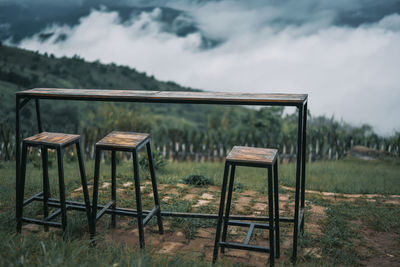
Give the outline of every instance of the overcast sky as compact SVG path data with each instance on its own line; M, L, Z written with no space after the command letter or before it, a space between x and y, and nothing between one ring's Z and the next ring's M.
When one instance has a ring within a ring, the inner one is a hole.
M103 64L112 62L130 66L153 75L158 79L174 81L185 86L217 91L303 93L309 93L309 105L312 115L334 115L356 125L363 123L371 124L378 133L387 135L400 128L400 1L337 0L333 1L312 0L272 1L187 1L118 1L129 5L148 4L156 7L126 19L122 20L118 13L107 8L93 10L75 25L70 26L57 23L42 30L41 33L56 32L53 36L45 41L40 40L39 33L25 38L18 45L24 48L52 53L58 56L77 54L90 61L99 59ZM183 36L165 30L165 23L160 19L164 11L156 6L167 6L185 12L174 20L172 25L193 24L200 30ZM216 41L218 45L204 49L204 39ZM60 34L66 35L65 41L55 41Z

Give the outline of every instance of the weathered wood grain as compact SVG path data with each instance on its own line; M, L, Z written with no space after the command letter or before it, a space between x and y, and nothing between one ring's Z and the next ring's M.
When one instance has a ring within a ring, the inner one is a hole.
M113 131L96 143L96 147L97 146L104 148L118 148L133 149L135 148L147 140L150 136L149 134L145 133L123 132L117 131Z
M29 90L21 91L15 93L21 97L32 97L56 99L96 100L123 101L163 102L188 103L196 102L199 103L217 103L238 104L242 103L251 104L272 104L276 103L283 104L300 104L307 101L308 94L260 94L244 93L222 92L198 92L176 91L149 91L127 90L81 89L37 88Z
M54 146L58 145L63 146L70 143L75 141L80 138L80 135L68 134L63 133L45 132L41 132L41 133L25 138L24 141L25 143L33 145L45 145Z
M227 155L226 160L232 162L249 163L253 163L272 164L275 160L277 156L277 150L275 149L261 148L252 147L234 146L230 153Z

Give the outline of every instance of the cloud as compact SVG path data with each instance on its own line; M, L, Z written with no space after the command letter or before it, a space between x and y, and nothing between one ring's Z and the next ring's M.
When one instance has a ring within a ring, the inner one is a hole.
M309 93L309 107L314 115L334 115L354 124L369 123L381 134L390 134L393 129L400 130L400 104L400 74L400 15L390 14L374 22L366 22L354 28L337 24L337 9L329 8L331 1L320 1L326 4L313 6L317 2L309 0L305 6L298 5L293 1L284 1L286 5L262 5L261 1L246 5L239 2L221 1L196 4L185 1L171 3L166 0L165 5L175 8L179 7L194 17L200 28L206 35L225 40L221 44L211 49L201 49L202 35L196 32L181 37L163 30L164 25L157 19L163 11L157 7L121 23L118 13L106 10L94 10L76 26L52 25L41 33L54 32L47 40L40 40L40 33L20 41L19 47L67 56L78 54L88 60L100 59L104 63L114 62L130 66L153 75L162 80L171 80L186 86L208 90L225 91ZM306 18L306 12L310 10L317 10ZM297 16L288 16L298 8ZM354 3L345 10L352 10ZM60 41L59 36L66 37Z

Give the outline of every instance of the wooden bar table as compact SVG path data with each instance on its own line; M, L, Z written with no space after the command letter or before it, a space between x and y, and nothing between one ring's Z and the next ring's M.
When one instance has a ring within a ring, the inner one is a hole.
M21 152L20 111L31 99L35 100L38 130L39 132L43 131L40 113L39 99L66 100L95 101L130 102L165 103L186 104L200 104L233 105L276 106L293 106L298 108L298 125L296 171L295 208L293 217L287 218L280 218L280 222L286 222L293 223L294 234L293 237L293 248L292 259L295 260L297 255L298 236L300 232L304 231L305 182L306 155L306 131L308 94L264 94L242 93L208 92L164 91L109 90L87 89L66 89L44 88L38 88L29 90L16 92L16 184L18 185L20 176ZM162 212L162 216L168 216L194 218L198 218L217 219L217 214L185 213L176 212ZM234 219L266 221L268 217L243 216L230 216ZM69 201L67 204L69 209L84 210L86 206L82 203ZM37 196L24 202L40 199L40 192ZM120 208L121 215L128 215L126 211Z

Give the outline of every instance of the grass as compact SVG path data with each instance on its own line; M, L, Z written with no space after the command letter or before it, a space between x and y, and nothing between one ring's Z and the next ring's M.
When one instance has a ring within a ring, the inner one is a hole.
M389 161L367 162L360 160L350 158L345 160L335 161L329 161L308 163L306 167L307 174L306 189L340 193L363 194L367 193L374 194L400 194L400 163L397 161ZM222 184L223 168L223 163L214 163L210 162L202 163L183 163L175 162L167 165L166 170L159 178L162 182L174 183L189 174L197 174L209 177L218 185ZM263 192L266 188L266 180L261 178L268 176L265 169L242 167L237 167L235 180L249 189L257 190ZM296 172L294 164L281 164L279 167L279 181L281 185L295 187L295 176Z
M94 249L89 246L85 213L69 212L69 238L66 242L62 241L60 231L45 233L15 235L15 173L15 163L1 162L0 167L0 248L0 266L29 266L33 265L48 266L94 266L143 266L209 266L208 262L199 261L188 255L171 257L157 255L148 250L143 253L134 248L123 246L99 246ZM317 238L306 233L301 244L305 248L311 243L322 249L322 259L309 258L307 255L299 258L299 264L330 265L359 265L361 259L355 248L355 242L362 242L362 237L359 232L357 221L362 222L375 231L400 233L400 211L397 206L383 203L378 196L373 203L361 198L357 203L349 202L332 203L318 196L308 195L306 199L312 203L327 207L326 216L323 222L323 236ZM349 158L341 161L307 163L307 189L345 193L361 193L400 194L400 165L396 162L367 162ZM167 188L181 182L184 177L191 174L203 175L213 180L217 186L221 184L223 163L187 163L169 162L163 171L157 171L159 183L169 184ZM263 192L266 186L263 177L267 174L260 169L248 168L237 168L236 191L251 189ZM182 229L188 239L193 237L198 227L214 227L214 221L173 218L170 224L177 229ZM41 190L42 181L40 165L30 163L28 166L25 195L30 195ZM79 173L77 162L65 162L65 174L67 195L80 186ZM293 164L281 164L279 168L281 185L294 186L295 168ZM126 182L132 178L132 162L120 162L117 168L117 177L122 177L118 183ZM190 210L191 202L178 200L172 204L163 206L163 210L186 211ZM101 168L100 183L109 182L110 166L106 161ZM53 165L49 171L53 191L57 191L57 168ZM93 162L87 161L86 168L89 184L93 181ZM41 211L40 206L31 205L23 212L35 214ZM123 205L132 205L134 197L129 197ZM209 212L210 206L204 206L200 212ZM100 190L100 197L105 198L106 194ZM144 202L144 206L152 206L151 202ZM160 189L161 199L163 193Z

